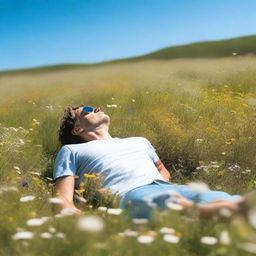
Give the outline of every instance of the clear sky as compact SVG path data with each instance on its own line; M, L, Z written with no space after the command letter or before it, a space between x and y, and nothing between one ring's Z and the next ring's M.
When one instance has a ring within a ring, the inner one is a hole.
M256 34L256 0L0 0L0 70L12 69L63 63L89 63L120 58L136 56L151 52L165 47L199 41L214 40Z

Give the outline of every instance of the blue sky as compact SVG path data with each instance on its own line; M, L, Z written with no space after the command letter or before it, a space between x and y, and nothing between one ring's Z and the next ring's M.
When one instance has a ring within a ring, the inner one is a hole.
M165 47L199 41L216 40L247 35L256 34L256 0L250 0L114 0L0 0L0 70L13 69L63 63L90 63L140 55L154 51Z

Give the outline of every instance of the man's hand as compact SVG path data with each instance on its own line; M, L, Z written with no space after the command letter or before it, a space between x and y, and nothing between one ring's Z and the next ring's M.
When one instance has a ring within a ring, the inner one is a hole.
M68 212L69 208L71 213L71 211L75 212L73 213L80 216L81 212L78 208L76 208L73 201L74 189L74 176L65 176L56 180L55 185L55 191L57 198L61 199L63 202L63 204L61 204L61 207L63 211L67 210Z
M155 165L157 168L159 172L166 181L170 181L171 179L171 175L170 173L165 167L161 160L160 160L156 162Z

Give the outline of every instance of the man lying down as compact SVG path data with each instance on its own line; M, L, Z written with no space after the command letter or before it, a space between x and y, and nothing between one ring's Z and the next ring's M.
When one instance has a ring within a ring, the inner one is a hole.
M99 174L103 179L103 187L113 193L120 197L119 206L129 210L133 218L151 218L152 207L157 207L161 210L166 208L166 200L180 206L188 212L196 206L199 207L200 215L204 217L209 217L215 215L223 208L229 209L232 213L244 212L247 207L244 197L237 195L231 195L225 192L219 191L206 191L198 193L194 191L187 185L179 185L169 182L171 177L169 172L162 163L149 141L145 138L141 137L117 138L112 138L108 131L110 123L110 117L102 111L99 107L95 108L83 105L78 107L66 107L59 131L59 139L62 145L56 159L54 171L55 189L58 197L63 200L62 208L68 208L76 214L82 213L75 205L73 201L74 192L74 188L78 186L85 174Z

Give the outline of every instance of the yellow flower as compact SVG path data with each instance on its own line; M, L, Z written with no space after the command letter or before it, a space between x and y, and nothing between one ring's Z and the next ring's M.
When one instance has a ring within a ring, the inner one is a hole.
M180 232L175 232L176 236L180 238L182 237L182 233Z
M12 217L8 217L8 222L10 223L14 222L14 218Z
M74 190L79 194L81 194L85 192L85 189L81 188L77 190Z
M41 180L37 177L32 177L32 181L33 179L34 181L39 182Z
M79 185L80 188L85 186L85 183L83 182L82 181Z
M95 178L98 177L94 174L84 174L84 177L89 178Z

